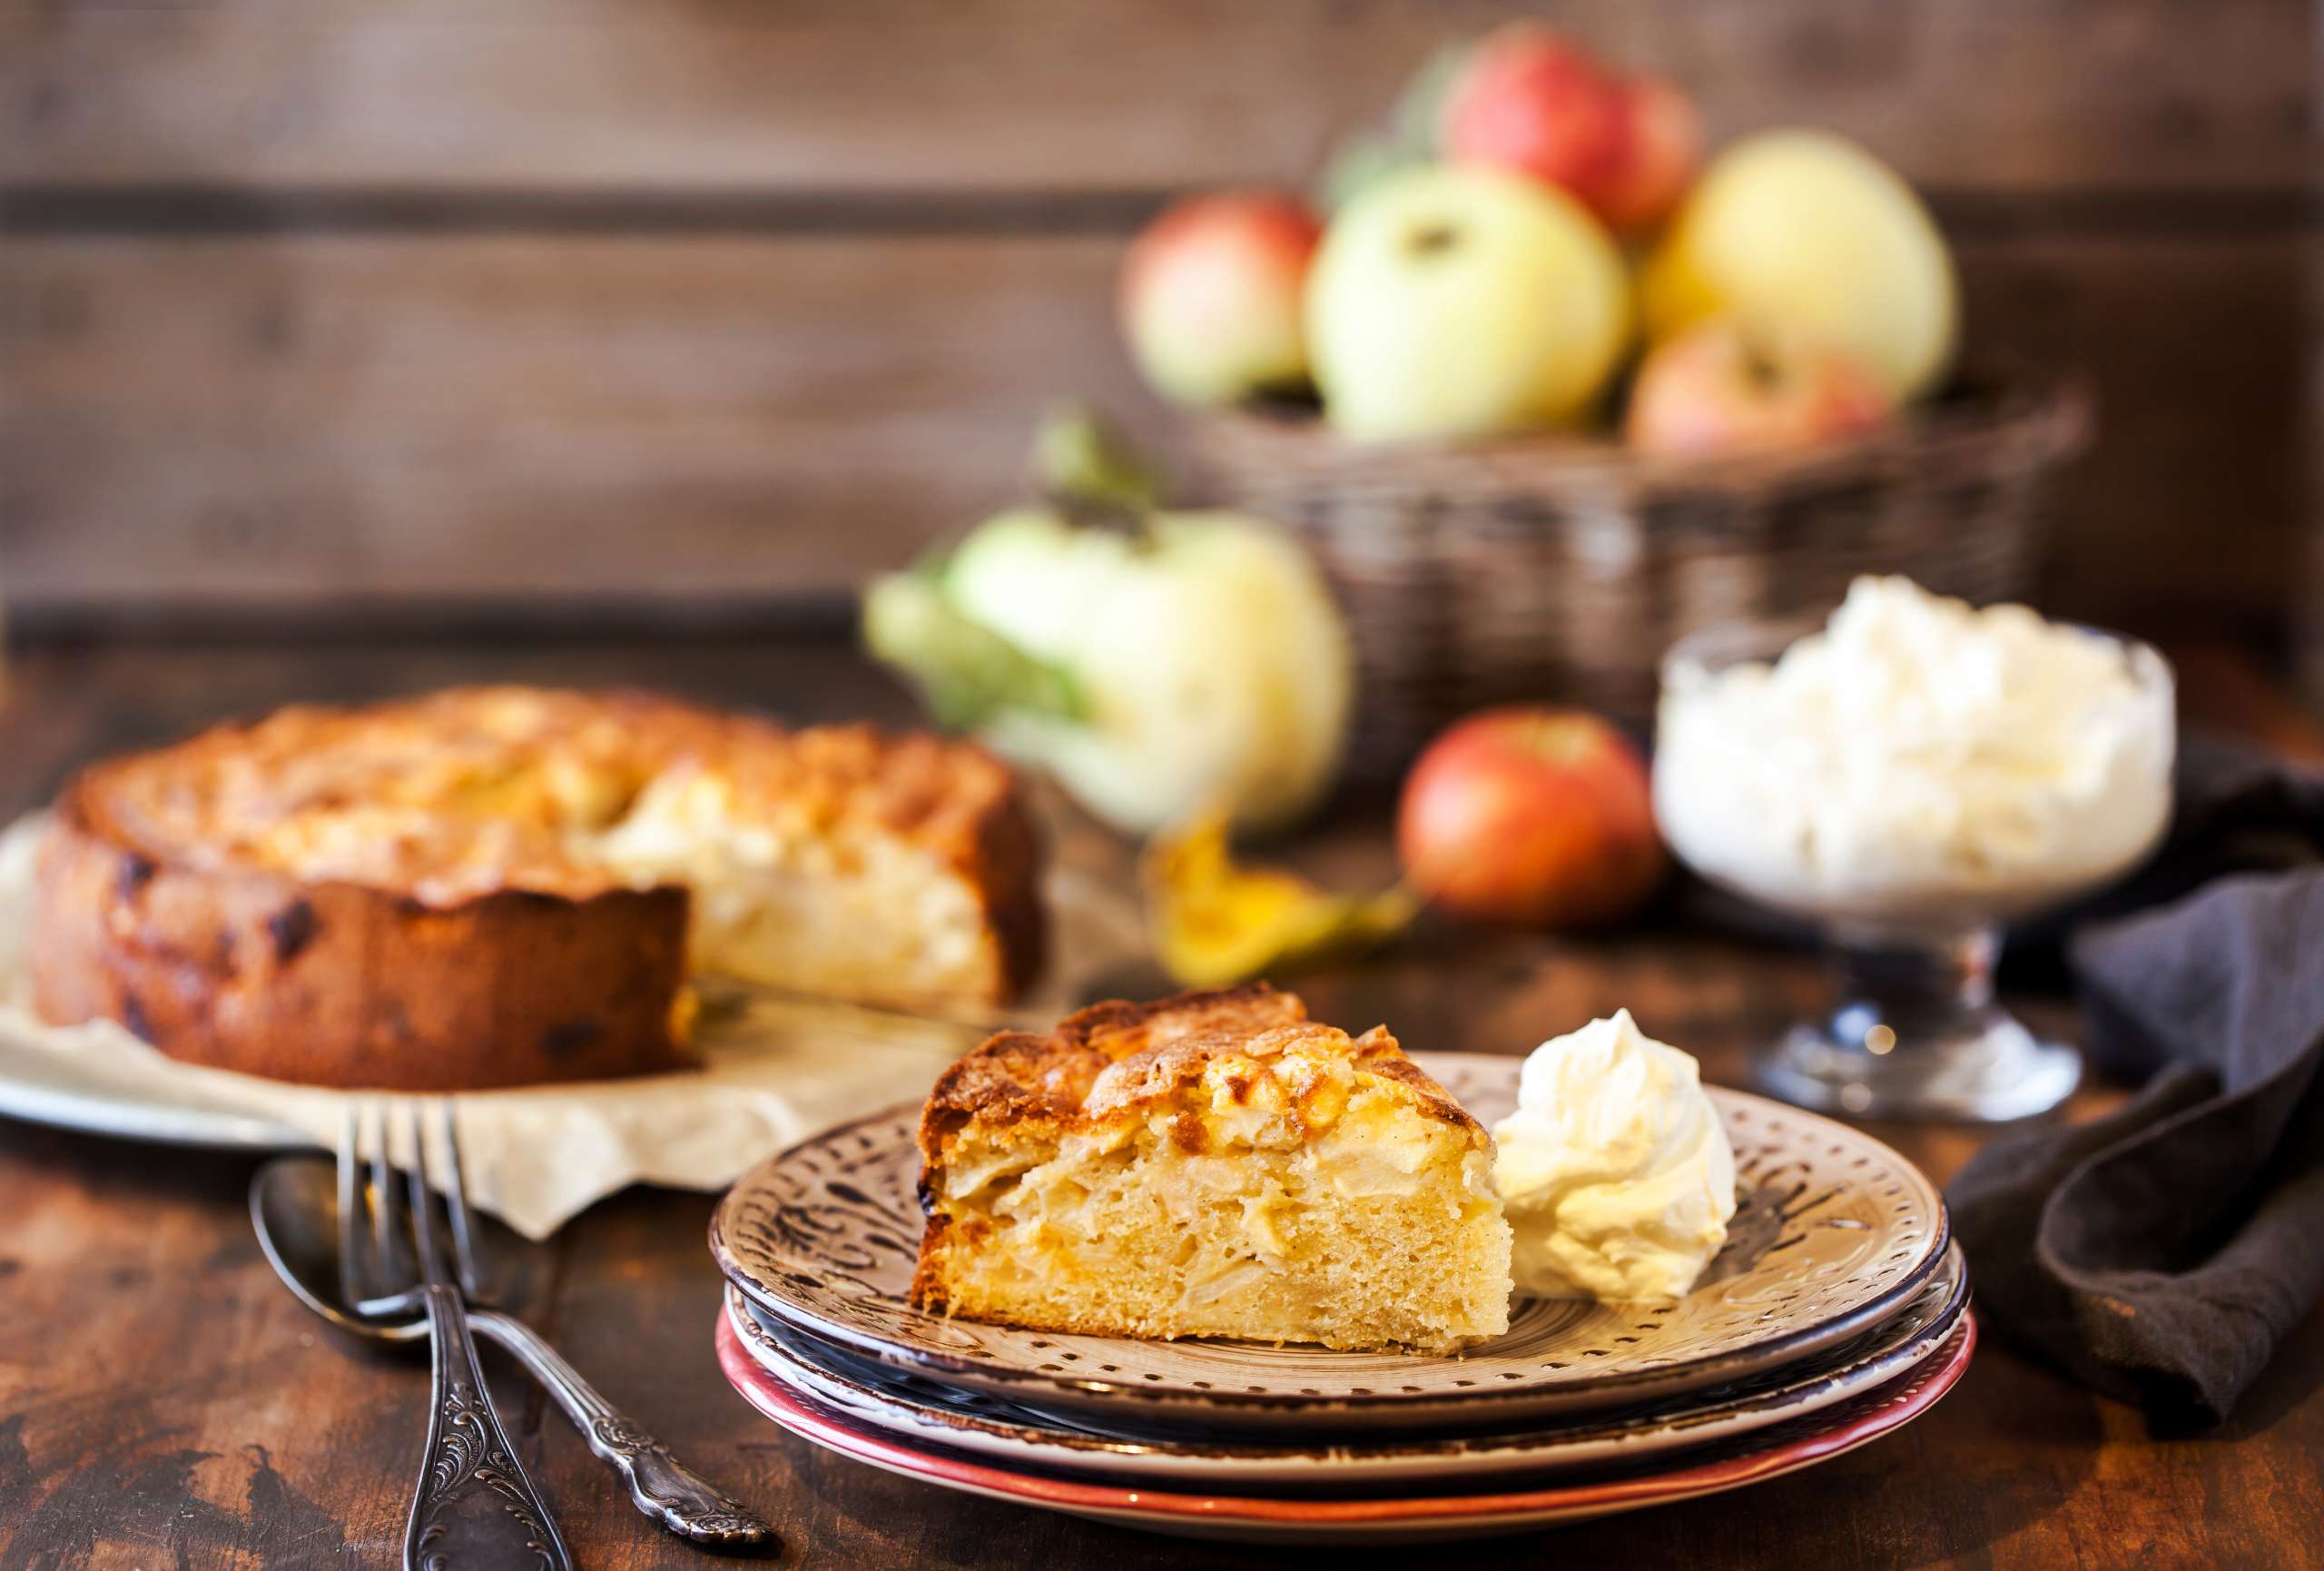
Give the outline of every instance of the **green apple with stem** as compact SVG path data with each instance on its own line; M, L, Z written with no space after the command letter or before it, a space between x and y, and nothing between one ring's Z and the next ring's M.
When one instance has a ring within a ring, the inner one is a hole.
M1331 222L1309 278L1305 311L1312 367L1332 425L1352 438L1366 440L1474 436L1572 423L1589 414L1622 356L1630 320L1628 282L1620 252L1600 222L1573 198L1520 175L1482 168L1431 164L1392 175L1360 193Z

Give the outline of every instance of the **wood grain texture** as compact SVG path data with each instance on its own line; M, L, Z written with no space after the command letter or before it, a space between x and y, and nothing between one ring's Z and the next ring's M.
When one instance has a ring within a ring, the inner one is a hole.
M1013 498L1027 436L1039 410L1059 396L1096 398L1167 446L1175 425L1136 382L1110 320L1118 241L1108 236L360 236L223 239L45 238L0 251L0 569L16 608L298 606L354 596L690 598L842 591ZM2100 446L2066 484L2050 602L2061 613L2131 623L2285 616L2310 526L2299 499L2309 428L2300 242L2293 239L2032 236L1964 243L1969 330L1980 353L2091 368L2102 401Z
M1137 397L1108 316L1113 240L739 240L363 239L27 242L0 261L10 407L0 430L0 555L18 604L152 592L157 599L511 591L664 596L842 586L1010 498L1037 411L1066 392L1128 403ZM138 538L150 553L134 574L115 555L123 538Z
M2144 627L2169 626L2176 609L2202 606L2219 627L2280 625L2299 601L2300 565L2324 525L2304 499L2324 409L2309 385L2308 361L2323 337L2302 284L2307 237L2283 235L2251 239L2091 237L1971 243L1961 248L1968 341L1975 349L2087 370L2100 402L2096 444L2067 479L2043 600L2056 613Z
M344 1344L316 1327L272 1280L246 1229L248 1160L113 1142L0 1121L0 1566L29 1571L278 1571L393 1564L421 1431L425 1368ZM1992 1339L1955 1392L1904 1433L1819 1468L1723 1497L1459 1549L1459 1564L1495 1571L1570 1563L1694 1570L1788 1565L1846 1571L1929 1566L2311 1568L2324 1564L2324 1316L2290 1340L2232 1424L2203 1438L2153 1438L2130 1410L2090 1395ZM718 1285L703 1243L710 1197L635 1190L595 1208L563 1232L540 1324L615 1402L773 1518L790 1547L783 1563L856 1571L900 1567L1404 1566L1410 1552L1314 1554L1187 1545L945 1494L818 1451L773 1430L724 1386L710 1349ZM358 698L459 679L648 680L712 700L756 703L803 719L902 715L901 697L842 647L743 641L664 649L596 641L576 645L56 649L25 655L0 717L0 815L36 804L76 762L295 697ZM1810 959L1667 930L1577 943L1446 930L1359 968L1300 983L1320 1015L1356 1025L1384 1018L1415 1046L1516 1052L1572 1021L1623 1005L1703 1055L1712 1079L1737 1081L1748 1051L1819 992ZM493 1365L515 1442L585 1566L613 1571L710 1564L644 1526L570 1429L506 1365ZM1382 872L1382 826L1360 810L1283 849L1303 865L1353 878ZM1964 1130L1883 1129L1942 1179L1979 1142ZM2061 1003L2030 1000L2039 1024L2072 1028ZM2253 699L2271 727L2296 725L2281 704ZM2101 1088L2079 1100L2084 1112L2120 1094Z
M1436 44L1541 8L1511 1L1295 0L1095 6L1049 0L789 0L778 7L712 0L426 0L389 6L250 0L113 5L10 3L0 24L0 180L898 190L1151 186L1244 180L1305 181L1334 133L1373 116ZM1809 0L1719 0L1684 5L1580 0L1555 8L1560 26L1687 82L1722 133L1808 117L1856 136L1926 183L2017 190L2073 186L2314 186L2310 6L2302 0L2024 0L2009 5L1926 0L1843 8Z
M415 0L395 6L290 0L0 0L0 225L25 221L0 253L0 584L22 618L332 614L482 597L569 619L606 600L674 610L829 597L1009 498L1032 416L1058 395L1098 396L1167 440L1171 424L1129 375L1110 323L1111 272L1123 235L1166 192L1209 183L1305 180L1334 134L1372 116L1434 44L1536 9L1510 0L1334 0L1079 6L1058 1ZM2051 604L2114 621L2282 624L2322 527L2302 469L2324 403L2313 388L2316 203L2324 187L2311 0L1922 0L1842 8L1815 0L1576 0L1554 18L1585 39L1686 82L1717 134L1803 120L1851 133L1936 191L1961 239L1975 350L2094 365L2107 410L2100 450L2070 486Z

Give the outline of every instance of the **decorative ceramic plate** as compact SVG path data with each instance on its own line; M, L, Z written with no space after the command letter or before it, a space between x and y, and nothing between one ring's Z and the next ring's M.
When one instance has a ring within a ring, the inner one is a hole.
M1666 1469L1517 1491L1407 1496L1390 1498L1288 1498L1245 1493L1179 1491L1043 1475L912 1444L866 1428L792 1390L753 1359L727 1315L720 1314L716 1334L721 1367L743 1396L783 1428L833 1451L898 1474L960 1491L1162 1534L1198 1538L1312 1543L1446 1540L1508 1534L1723 1492L1828 1460L1889 1433L1933 1406L1968 1367L1976 1339L1974 1317L1965 1315L1939 1351L1898 1380L1825 1412L1685 1456Z
M1276 1443L1126 1431L1046 1413L980 1392L953 1388L812 1341L728 1289L729 1321L745 1349L771 1376L850 1421L911 1445L949 1447L1026 1467L1179 1487L1300 1490L1365 1488L1394 1490L1520 1472L1538 1477L1631 1464L1788 1422L1862 1395L1903 1375L1945 1345L1966 1307L1967 1274L1956 1246L1897 1317L1806 1364L1608 1418L1511 1434L1398 1437L1348 1442L1285 1438Z
M1528 1299L1516 1306L1507 1335L1455 1357L1346 1352L1209 1339L1155 1341L1031 1331L929 1315L907 1301L921 1230L914 1104L825 1131L741 1179L713 1217L710 1243L724 1272L753 1302L807 1333L915 1372L1053 1409L1173 1419L1226 1428L1375 1426L1514 1425L1547 1415L1649 1402L1728 1382L1831 1347L1892 1316L1935 1267L1948 1238L1938 1191L1906 1159L1868 1135L1817 1115L1743 1092L1711 1091L1736 1151L1740 1195L1728 1244L1688 1297L1655 1307ZM1491 1124L1513 1106L1520 1062L1514 1057L1420 1052L1414 1058L1480 1120Z

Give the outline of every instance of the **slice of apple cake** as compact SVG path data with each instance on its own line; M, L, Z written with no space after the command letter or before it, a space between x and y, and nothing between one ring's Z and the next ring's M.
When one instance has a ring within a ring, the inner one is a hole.
M1357 1350L1398 1348L1445 1354L1507 1329L1512 1234L1491 1181L1492 1143L1485 1131L1377 1027L1360 1037L1309 1020L1298 997L1256 985L1146 1003L1106 1003L1071 1015L1049 1034L999 1034L940 1077L920 1123L922 1202L929 1217L912 1292L921 1307L965 1318L1070 1332L1150 1337L1214 1336Z

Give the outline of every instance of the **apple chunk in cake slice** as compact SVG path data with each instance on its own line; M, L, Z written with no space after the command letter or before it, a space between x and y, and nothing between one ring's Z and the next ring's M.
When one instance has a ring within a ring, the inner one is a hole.
M1298 998L1257 985L1142 1004L1105 1003L1070 1016L1049 1034L1002 1033L948 1070L934 1087L920 1127L922 1201L929 1218L913 1288L914 1301L929 1310L1035 1329L1147 1337L1213 1336L1334 1348L1450 1352L1507 1329L1512 1235L1491 1182L1492 1146L1485 1131L1377 1028L1358 1038L1309 1020Z

